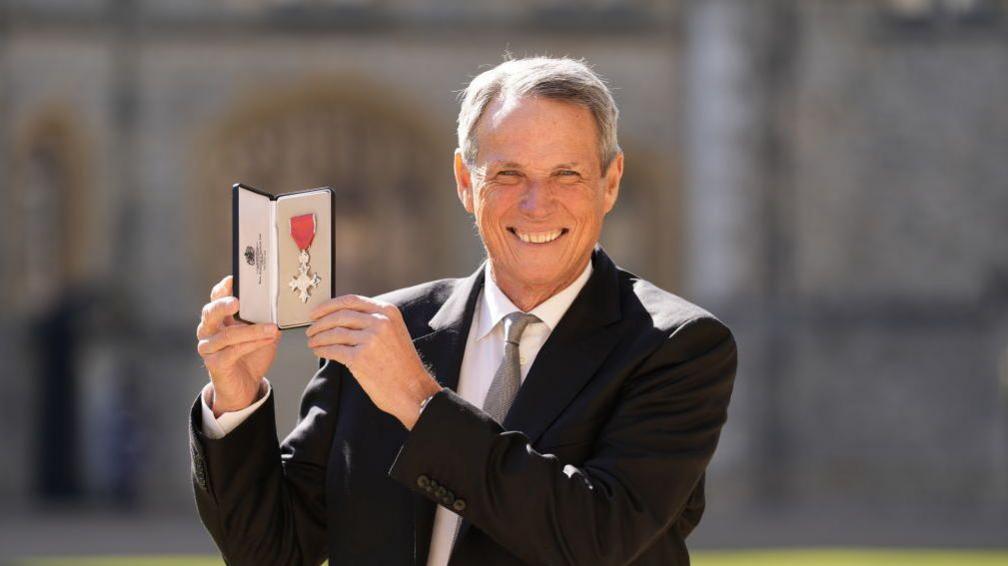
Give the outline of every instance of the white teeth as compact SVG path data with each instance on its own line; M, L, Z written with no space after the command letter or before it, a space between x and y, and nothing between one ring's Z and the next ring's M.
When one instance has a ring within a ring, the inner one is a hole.
M556 230L547 232L525 233L514 230L515 234L523 241L529 243L548 243L558 238L563 233L562 229L558 229Z

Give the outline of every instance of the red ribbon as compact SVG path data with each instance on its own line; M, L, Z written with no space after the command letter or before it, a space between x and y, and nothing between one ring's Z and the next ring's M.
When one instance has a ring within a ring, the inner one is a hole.
M295 241L299 249L306 250L310 247L314 237L316 229L315 218L315 214L304 214L290 218L291 235Z

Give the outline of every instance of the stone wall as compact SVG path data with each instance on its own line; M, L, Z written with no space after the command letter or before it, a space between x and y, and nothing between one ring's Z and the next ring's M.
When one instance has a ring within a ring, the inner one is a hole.
M28 250L19 227L27 200L20 174L37 123L61 123L74 164L56 192L75 195L64 230L75 246L57 288L90 290L97 297L80 316L80 434L86 493L99 502L108 497L109 459L124 458L136 479L140 503L155 509L190 509L184 412L206 378L194 350L194 326L210 285L228 271L228 189L237 179L279 190L326 183L344 188L347 209L369 211L348 219L344 239L375 246L345 257L345 289L373 293L431 278L469 273L483 256L473 228L455 198L451 170L457 90L477 71L511 53L584 56L610 81L621 110L620 141L627 153L627 172L619 203L607 223L602 243L622 265L707 307L729 323L740 341L740 364L735 398L709 480L711 507L728 513L770 505L814 506L836 502L867 509L883 506L1008 507L1008 415L1005 378L1008 355L1008 222L1008 160L1008 51L1004 43L1008 12L992 1L971 17L893 11L898 2L747 0L609 3L479 3L327 2L315 8L271 2L178 2L66 3L11 1L0 34L0 197L11 206L0 208L0 304L9 314L0 323L3 398L23 400L1 413L0 453L22 455L0 469L0 498L28 503L36 442L37 383L27 324L55 300L25 282L19 266ZM274 373L281 431L292 426L301 389L316 366L298 332L286 336ZM108 432L124 422L131 425L122 442Z

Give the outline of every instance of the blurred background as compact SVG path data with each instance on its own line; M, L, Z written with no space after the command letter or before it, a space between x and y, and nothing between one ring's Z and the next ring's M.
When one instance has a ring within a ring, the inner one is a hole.
M730 416L707 477L708 512L689 542L696 549L867 547L1008 548L1008 2L997 0L554 0L0 0L0 455L0 557L215 554L194 510L185 427L188 408L207 378L195 350L195 326L211 286L230 271L230 185L238 180L275 192L325 185L338 189L336 288L369 295L429 279L471 274L484 254L471 222L455 198L451 168L458 89L506 54L584 57L609 81L621 111L620 138L627 165L620 200L606 224L602 243L618 264L713 311L736 332L741 354ZM317 366L300 332L289 332L272 374L282 433L293 427L300 392Z

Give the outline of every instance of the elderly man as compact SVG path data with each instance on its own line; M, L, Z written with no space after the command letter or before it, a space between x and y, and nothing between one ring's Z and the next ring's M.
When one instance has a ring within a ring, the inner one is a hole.
M315 309L307 343L322 363L303 394L298 426L278 445L268 373L280 338L276 326L238 323L230 277L214 286L197 331L199 351L211 376L190 415L194 483L199 514L229 564L319 564L328 557L330 565L431 565L603 564L688 565L684 539L697 524L704 508L704 474L725 420L736 367L736 347L730 331L708 312L617 267L597 244L604 218L616 202L624 161L616 139L617 109L605 84L584 64L567 59L534 58L508 61L477 76L463 93L454 166L459 200L474 217L488 260L467 278L434 281L372 298L344 294Z

